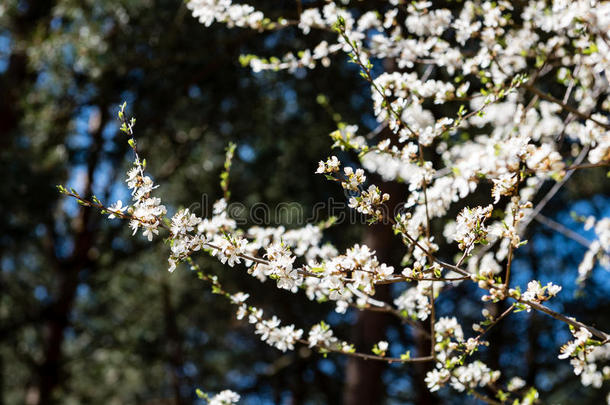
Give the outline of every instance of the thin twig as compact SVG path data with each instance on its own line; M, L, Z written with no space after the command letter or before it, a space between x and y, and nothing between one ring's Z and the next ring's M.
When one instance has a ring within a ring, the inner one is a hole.
M516 304L512 304L508 309L504 311L501 315L494 319L494 321L485 329L475 338L477 341L491 329L500 321L507 316L514 310Z
M568 170L562 180L554 184L551 189L538 203L532 213L525 218L519 225L521 230L524 230L529 224L542 210L546 205L569 179L571 177L575 170L571 169L573 170ZM587 155L589 151L589 146L585 146L581 151L575 161L575 164L578 165L584 160Z
M545 93L537 88L532 84L528 84L526 83L524 87L540 97L541 98L556 104L560 106L565 110L577 116L582 119L589 120L593 122L607 130L610 130L610 125L602 122L592 117L592 114L584 113L564 102L550 95Z
M588 248L590 245L592 243L581 235L575 232L561 224L539 213L534 219L539 222L558 232L567 237Z
M323 347L322 349L329 352L337 353L353 357L369 360L381 361L389 363L421 363L435 361L431 356L427 356L410 358L399 358L380 356L372 354L363 353L357 352L346 352L338 349ZM310 343L306 340L302 339L298 339L297 342L307 345Z
M477 392L478 391L472 390L468 392L478 399L488 404L495 405L502 405L502 403Z
M595 336L605 341L610 338L610 335L591 326L585 324L574 319L552 310L549 308L541 304L536 302L520 299L516 300L546 314L554 318L563 322L571 325L578 329L581 328L587 329L590 332Z
M574 170L592 168L603 167L610 166L610 161L603 161L601 162L595 163L575 164L570 166L565 169L567 170Z

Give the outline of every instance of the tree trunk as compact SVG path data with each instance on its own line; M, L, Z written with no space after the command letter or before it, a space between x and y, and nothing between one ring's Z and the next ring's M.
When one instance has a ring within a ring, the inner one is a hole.
M89 254L95 240L94 223L97 213L86 207L81 207L72 230L74 235L74 248L71 256L67 259L63 260L57 257L50 258L55 264L56 276L59 280L56 298L49 307L49 318L44 326L43 339L43 360L35 370L34 385L29 387L26 397L26 405L45 405L53 403L53 393L63 380L62 359L62 348L65 338L65 331L70 323L69 319L72 312L78 285L80 281L79 274L86 269L92 269L94 262L90 259ZM102 143L102 132L107 119L107 108L106 104L101 104L100 111L101 115L91 130L92 143L87 168L87 177L82 195L87 199L91 199L95 173L100 159Z
M385 389L382 379L382 374L387 364L383 362L350 357L347 363L346 370L344 394L344 405L370 405L379 404L385 395ZM360 311L357 320L352 329L352 341L361 351L370 351L374 344L384 339L389 321L388 315L384 313L367 311ZM378 225L372 225L367 232L363 242L376 252L379 262L389 262L391 250L391 245L393 234L390 226ZM388 301L390 297L390 291L388 285L376 289L375 299Z
M414 373L413 376L413 385L415 388L415 403L419 405L430 405L437 404L438 402L437 398L430 392L425 381L426 373L433 369L433 363L430 362L426 363L417 363L413 364ZM429 356L432 348L430 338L418 329L413 329L413 336L416 346L416 357ZM429 321L426 325L426 330L430 330Z
M382 373L386 367L386 363L373 360L367 360L349 357L346 367L343 405L357 405L380 404L385 396L385 388L382 378ZM375 343L385 339L387 327L391 319L389 314L369 311L359 311L356 323L352 326L352 341L358 349L366 352L371 350ZM391 225L378 223L370 226L364 236L363 243L376 252L377 257L380 263L386 263L390 265L396 261L394 248L397 242ZM394 182L380 185L383 190L388 192L392 197L388 206L388 215L393 216L393 211L401 193L402 187ZM375 299L388 302L391 298L390 286L378 286L376 290ZM375 184L381 184L378 180Z
M183 353L182 340L176 319L176 313L172 305L170 285L168 280L162 280L162 291L164 314L168 354L168 358L171 368L172 387L174 395L174 405L183 405L186 403L182 397L180 388L182 383Z

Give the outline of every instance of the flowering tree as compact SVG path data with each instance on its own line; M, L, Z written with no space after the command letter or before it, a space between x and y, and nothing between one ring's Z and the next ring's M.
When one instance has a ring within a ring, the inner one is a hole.
M553 309L546 303L563 290L557 282L516 284L512 275L515 255L525 243L525 230L575 171L610 165L610 86L606 77L610 69L610 2L587 1L534 1L523 3L471 1L449 8L436 8L434 3L391 0L388 4L354 5L349 2L297 3L297 18L269 17L252 6L224 0L191 0L186 5L204 26L216 22L261 32L293 29L322 38L315 48L295 51L279 57L243 56L241 62L256 71L313 69L347 56L370 86L371 104L378 127L365 135L353 124L341 122L331 135L335 149L358 156L361 167L346 166L335 154L321 160L315 171L345 190L349 207L365 216L369 224L387 224L405 247L402 264L382 263L371 248L361 243L342 251L323 240L326 227L343 225L330 218L289 231L281 227L240 227L227 209L230 199L229 171L235 146L228 146L221 186L225 197L215 203L212 217L203 218L184 208L171 215L153 191L158 187L148 175L134 136L135 119L127 117L124 104L117 115L136 159L126 178L133 202L107 205L95 197L89 201L74 190L59 186L61 192L112 217L127 220L135 236L139 231L150 241L163 235L169 244L169 272L185 262L213 291L235 305L237 318L247 320L262 340L284 352L303 344L325 355L332 353L388 363L424 363L432 365L424 379L432 392L446 386L492 404L537 402L538 392L518 377L508 380L477 358L478 348L494 344L485 340L487 332L500 322L510 322L511 313L536 310L568 325L574 337L557 350L558 359L568 359L584 385L599 388L610 378L610 334ZM412 356L410 350L394 355L401 342L381 340L371 348L358 347L335 334L329 324L302 325L281 319L248 303L248 292L225 290L218 277L198 266L196 256L205 252L220 261L264 282L269 279L281 289L304 294L311 300L333 301L340 315L351 309L386 312L419 331L430 343L430 354ZM467 326L460 321L459 310L449 316L436 316L435 303L443 293L461 283L473 283L479 288L482 313L480 322ZM586 229L594 228L596 236L576 272L583 289L597 263L610 268L610 218L582 218ZM408 183L409 195L390 195L369 180L374 173L386 181ZM237 403L239 395L225 390L215 396L198 393L212 404ZM491 190L484 205L467 206L467 197L487 187ZM448 258L436 243L443 238L456 244L461 254ZM396 284L394 299L387 302L376 297L376 287ZM505 302L507 310L494 316L485 307L485 302ZM551 222L551 226L564 233L563 225ZM457 218L449 213L458 208Z

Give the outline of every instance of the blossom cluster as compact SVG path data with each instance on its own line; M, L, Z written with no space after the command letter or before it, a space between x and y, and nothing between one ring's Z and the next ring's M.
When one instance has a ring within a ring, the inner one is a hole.
M170 248L168 270L173 271L183 262L193 263L194 257L202 251L262 282L273 280L278 288L305 295L309 300L333 301L338 314L350 309L385 311L414 328L428 323L432 349L430 356L390 358L390 343L380 340L369 353L358 352L353 344L336 337L331 325L321 321L307 331L274 316L263 318L263 309L245 304L249 294L224 292L216 277L197 270L200 276L237 306L237 318L249 320L262 340L282 351L292 350L300 343L325 353L336 352L381 361L420 361L434 363L424 379L431 392L447 386L476 395L480 390L501 385L501 374L474 357L486 332L516 310L541 311L571 326L575 339L562 348L559 358L569 358L583 384L599 387L610 377L610 368L600 365L609 358L609 335L543 305L563 289L553 282L528 281L526 291L511 285L515 254L528 241L522 240L527 227L574 171L610 165L610 90L609 3L585 0L530 1L520 5L505 1L468 0L449 10L431 1L392 1L373 9L350 7L348 2L306 3L296 19L266 17L264 12L246 4L233 4L231 0L188 0L187 7L202 24L223 23L228 26L260 31L293 30L293 35L317 35L314 47L267 58L244 54L240 60L255 71L284 69L290 72L329 65L344 52L370 87L370 106L378 127L364 136L357 125L340 122L330 136L341 157L351 153L360 159L345 164L335 154L319 162L316 171L345 190L348 206L374 223L390 224L405 249L400 267L380 262L373 248L361 243L342 250L324 241L324 226L310 224L294 229L255 226L242 230L227 212L228 193L214 204L213 214L205 219L183 208L167 219L167 209L153 193L156 186L145 172L145 161L140 160L133 135L134 121L126 121L123 107L119 114L136 158L126 180L134 201L127 207L120 201L106 208L99 200L85 201L75 192L59 188L84 204L102 209L109 217L126 219L135 234L140 228L149 242L165 228ZM484 321L471 326L478 335L466 337L458 317L435 317L435 301L445 290L461 282L474 283L482 292L480 302L512 302L505 314L495 317L483 308ZM585 227L596 232L577 271L577 281L582 284L599 264L610 267L610 218L585 219ZM539 394L516 376L496 398L503 403L533 404ZM371 183L377 174L385 181L405 182L405 196L389 195L383 186ZM374 295L378 284L395 284L393 300L384 303ZM438 248L442 236L462 252L453 260ZM233 403L238 396L219 393L217 403ZM389 214L390 199L400 199L398 214ZM466 199L475 193L488 201L467 204ZM225 165L228 174L232 152ZM547 194L548 182L555 184Z
M583 386L592 386L596 388L601 388L604 380L610 380L610 365L600 366L604 363L607 364L610 359L610 350L608 345L600 346L595 342L591 340L592 334L587 330L583 328L577 330L572 327L572 332L575 339L565 344L561 349L558 357L561 359L571 358L570 362L573 367L575 374L580 376Z
M476 207L472 209L466 208L459 214L457 219L454 239L459 243L459 248L467 253L469 253L473 248L475 243L483 243L487 234L487 230L484 225L484 221L491 216L491 212L493 207L490 205L484 208L482 207Z
M518 309L535 310L561 290L561 286L530 281L525 292L510 287L510 271L515 251L527 242L521 239L525 228L542 207L534 207L532 202L545 181L569 178L572 161L588 159L591 166L608 164L608 132L609 88L604 78L610 68L605 34L610 26L610 6L600 1L532 1L520 7L509 2L467 1L460 7L445 10L426 0L406 4L393 0L387 8L355 10L334 2L306 6L295 21L285 20L287 26L294 24L304 36L318 30L322 39L313 47L269 59L247 54L241 61L256 71L285 69L291 72L329 65L337 53L345 52L371 87L371 106L381 129L388 127L393 136L379 129L366 136L357 134L358 127L344 123L331 136L337 148L357 151L363 168L345 167L335 155L320 163L317 172L338 183L349 193L348 205L377 223L388 219L407 248L401 274L378 262L369 248L358 244L343 254L309 255L300 270L295 272L289 250L275 246L270 255L273 271L261 264L262 274L283 280L278 286L295 290L296 285L303 285L310 299L335 299L339 313L351 306L387 308L388 304L376 302L373 296L375 283L397 280L417 282L400 290L389 309L408 319L429 320L433 313L434 299L450 281L474 280L485 292L482 301L516 300ZM497 382L499 374L477 360L463 364L463 354L471 355L482 342L479 337L466 339L456 318L433 319L436 367L425 377L431 391L449 383L454 389L471 391ZM464 252L455 266L442 262L429 224L433 219L445 217L453 207L485 184L491 188L491 204L470 208L462 206L456 221L445 221L442 235ZM366 184L370 173L379 174L385 181L398 180L410 185L403 213L391 219L383 208L390 198L376 184ZM607 265L607 219L601 219L595 227L598 240L592 242L579 269L579 282L587 278L597 261ZM537 80L551 71L566 92L559 99L538 89ZM310 333L310 342L334 345L336 339L328 325L319 323ZM439 116L433 105L457 103L460 107L451 115ZM399 70L373 73L374 61L388 61ZM563 154L554 140L565 136L572 148L572 155ZM529 390L517 403L532 403L537 397L535 390ZM516 392L523 388L522 380L512 379L507 391ZM381 341L374 348L374 354L385 354L387 346ZM486 326L501 321L484 312ZM460 140L459 135L470 132L485 134ZM475 323L474 330L484 334L486 329Z
M578 268L578 277L577 281L582 284L589 276L594 267L596 262L608 270L610 269L610 218L604 218L598 221L593 217L586 218L585 227L586 230L593 228L597 237L595 241L591 242L588 249L583 258Z
M262 28L265 21L263 12L257 10L252 6L245 4L232 4L231 0L191 0L187 3L187 7L191 10L194 17L198 18L199 22L207 26L211 25L215 21L227 23L230 27L234 26L239 27L246 27L254 29Z
M436 336L434 349L437 359L436 367L427 373L425 381L431 391L435 391L448 383L458 391L486 386L497 381L500 376L500 371L492 371L489 367L479 360L463 365L462 364L461 356L455 355L461 351L464 344L468 345L471 340L464 342L464 335L461 327L456 318L441 317L435 325L435 330Z
M237 404L240 399L240 395L230 390L224 390L210 398L207 405L228 405Z

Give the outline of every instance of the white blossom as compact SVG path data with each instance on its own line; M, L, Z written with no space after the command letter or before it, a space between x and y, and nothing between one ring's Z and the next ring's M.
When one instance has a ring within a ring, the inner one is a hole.
M333 336L333 332L328 325L323 322L319 323L321 324L316 324L310 329L308 337L309 347L319 346L324 347L329 347L337 342L337 338Z
M110 219L117 218L117 213L122 213L129 207L127 206L123 206L121 200L118 200L117 202L109 206L109 213L108 218Z
M228 390L224 390L210 398L207 405L226 405L237 404L240 399L240 395L232 391Z
M437 391L446 383L450 376L449 370L443 369L439 370L435 369L430 371L426 374L425 381L427 385L431 392Z

